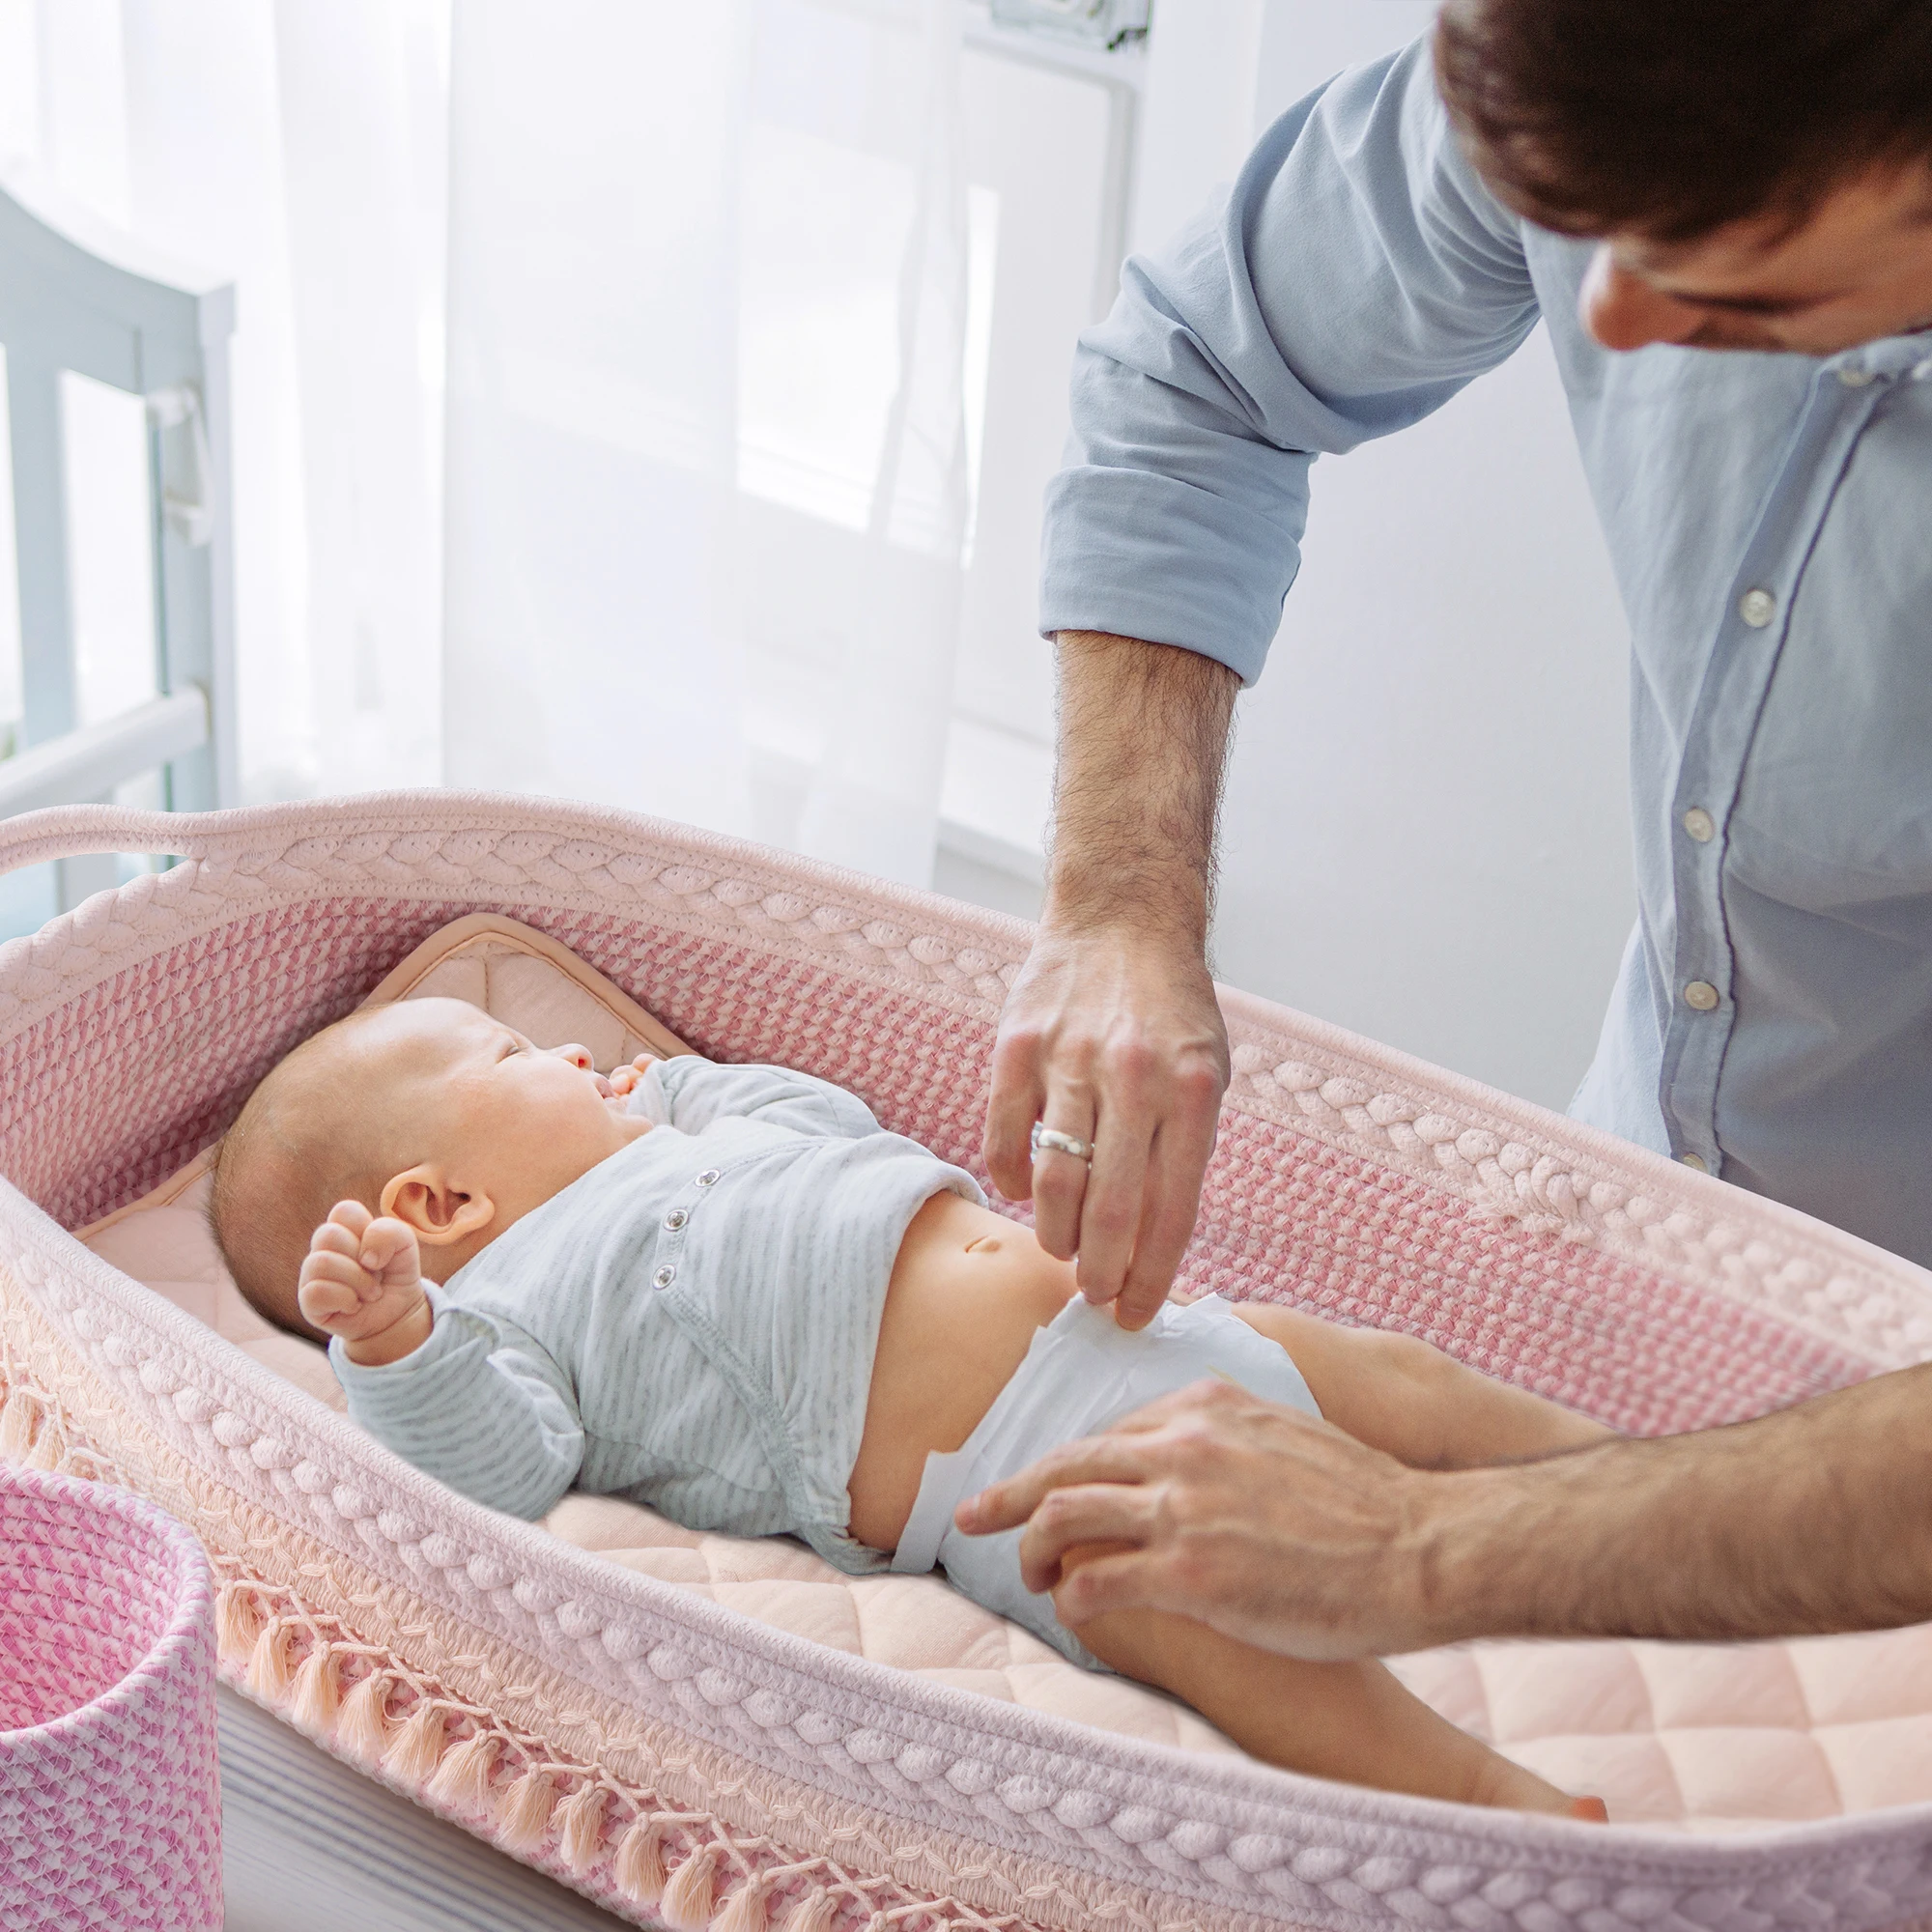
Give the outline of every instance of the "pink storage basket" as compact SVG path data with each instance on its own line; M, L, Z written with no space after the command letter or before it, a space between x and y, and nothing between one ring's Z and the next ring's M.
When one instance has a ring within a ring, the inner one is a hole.
M209 1564L194 1534L156 1507L122 1490L35 1470L0 1468L0 1922L14 1932L71 1932L77 1927L198 1932L222 1922L213 1583Z

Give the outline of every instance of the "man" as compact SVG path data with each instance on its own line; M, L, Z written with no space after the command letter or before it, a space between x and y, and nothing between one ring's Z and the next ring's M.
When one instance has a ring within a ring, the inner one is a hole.
M1640 912L1596 1059L1573 1110L1595 1123L1928 1263L1932 1254L1932 0L1450 0L1432 43L1341 77L1264 134L1225 209L1152 262L1130 264L1114 315L1082 341L1071 461L1049 498L1043 618L1060 642L1063 725L1053 866L1042 929L1001 1029L985 1149L997 1183L1036 1202L1042 1242L1078 1260L1083 1292L1138 1326L1161 1301L1191 1229L1228 1063L1204 960L1214 810L1235 688L1257 673L1296 562L1311 458L1417 420L1547 321L1633 629L1633 794ZM1248 1638L1319 1657L1404 1647L1485 1630L1719 1635L1872 1626L1932 1616L1932 1370L1896 1376L1742 1428L1508 1470L1421 1476L1229 1391L1189 1394L989 1493L971 1527L1032 1520L1026 1561L1038 1583L1073 1543L1124 1543L1064 1584L1069 1621L1131 1602L1185 1610Z

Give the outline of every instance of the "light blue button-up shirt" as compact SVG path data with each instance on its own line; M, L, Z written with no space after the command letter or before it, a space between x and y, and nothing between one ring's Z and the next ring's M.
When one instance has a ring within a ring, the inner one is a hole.
M1268 129L1222 206L1157 255L1129 262L1113 314L1081 339L1067 466L1049 491L1041 628L1096 630L1192 647L1256 677L1297 566L1312 460L1417 421L1547 322L1632 631L1632 776L1639 913L1594 1063L1572 1107L1577 1116L1932 1264L1932 335L1886 339L1830 357L1655 348L1607 353L1582 329L1576 303L1591 246L1527 225L1490 195L1456 147L1421 44L1342 75Z

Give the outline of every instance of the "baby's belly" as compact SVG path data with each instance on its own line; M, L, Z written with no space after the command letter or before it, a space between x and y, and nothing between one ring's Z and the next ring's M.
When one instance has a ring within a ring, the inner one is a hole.
M1054 1318L1074 1293L1073 1266L1044 1254L1029 1230L950 1193L933 1197L914 1219L898 1252L882 1318L862 1445L850 1478L852 1535L883 1551L895 1548L917 1495L927 1454L959 1449L1023 1360L1037 1330Z

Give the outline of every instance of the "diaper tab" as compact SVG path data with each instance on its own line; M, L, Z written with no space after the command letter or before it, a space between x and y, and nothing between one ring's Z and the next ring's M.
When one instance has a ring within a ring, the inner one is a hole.
M952 1526L952 1517L966 1486L972 1455L970 1445L952 1453L932 1452L927 1457L917 1497L890 1567L895 1574L926 1574L936 1566L940 1545Z

